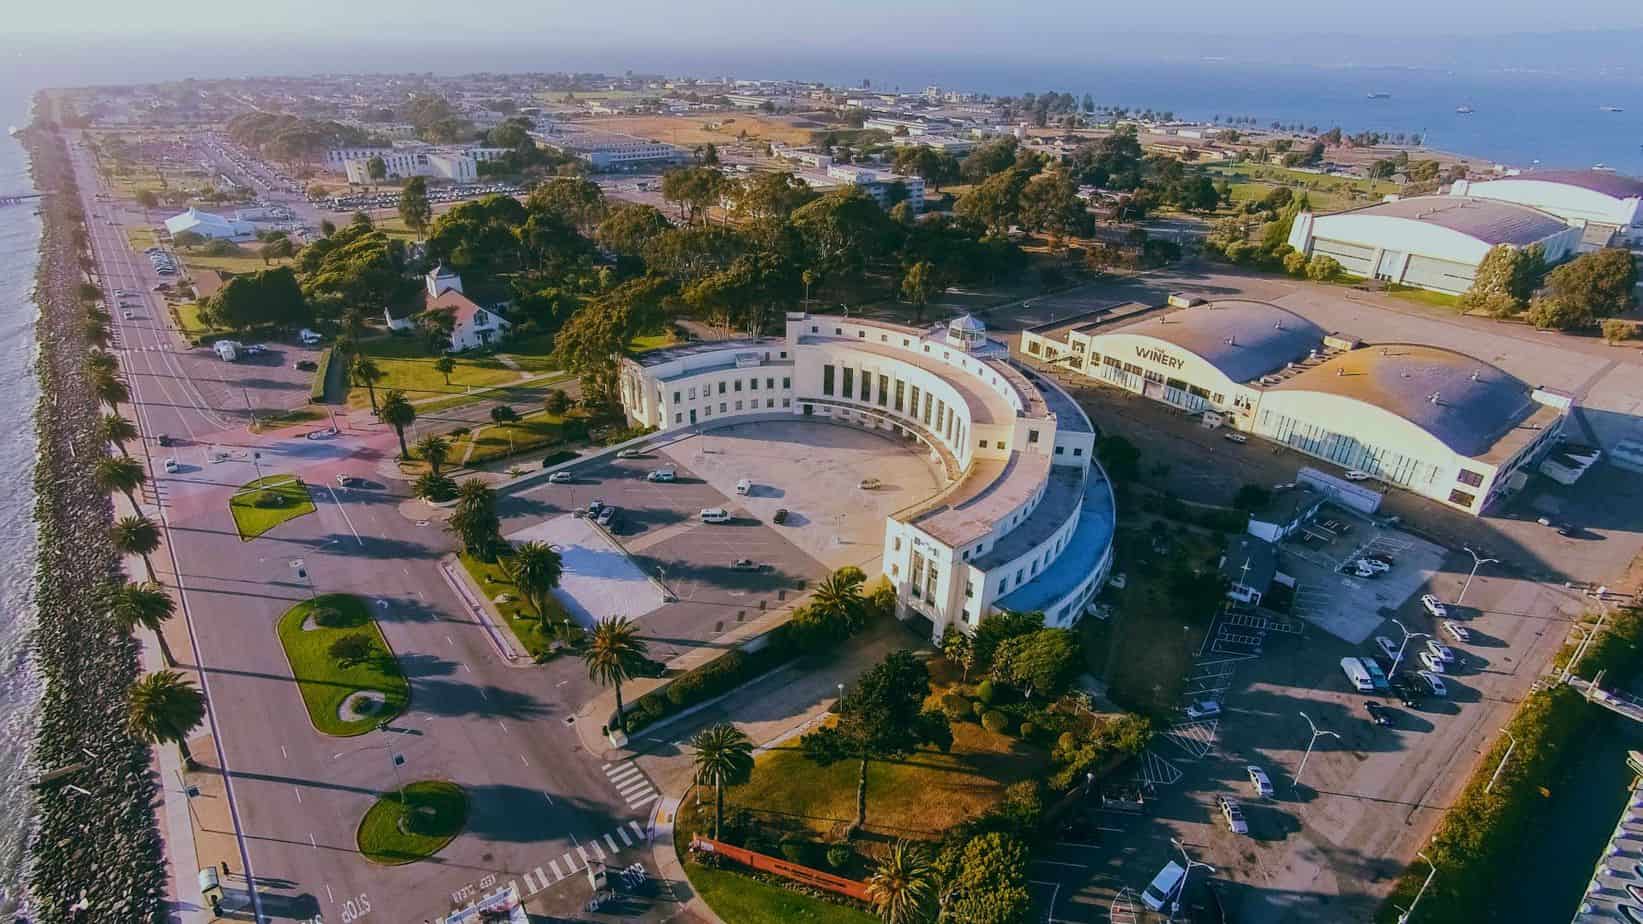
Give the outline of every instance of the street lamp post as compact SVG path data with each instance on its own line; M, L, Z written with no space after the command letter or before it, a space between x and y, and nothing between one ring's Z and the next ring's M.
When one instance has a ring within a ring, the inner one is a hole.
M393 742L389 741L385 743L364 745L345 752L340 752L333 755L333 761L349 755L371 750L382 750L388 753L401 805L405 803L405 788L402 776L399 768L404 759L402 755L395 753L393 749ZM378 724L377 729L387 734L391 733L386 720Z
M1418 632L1412 632L1398 619L1392 617L1391 622L1397 625L1403 634L1403 638L1393 662L1391 669L1388 673L1388 681L1395 675L1397 670L1400 665L1406 649L1408 641L1413 638L1431 638L1430 633Z
M303 558L292 559L289 563L297 578L306 582L309 591L310 601L316 600L316 594L313 582L310 574L306 568L304 559Z
M1424 852L1418 852L1417 856L1429 864L1429 873L1408 909L1400 909L1401 913L1397 919L1397 924L1406 924L1410 919L1421 898L1435 876L1436 870L1435 864L1431 860Z
M1471 583L1482 564L1493 563L1498 563L1500 559L1480 557L1477 552L1468 547L1462 547L1472 558L1474 563L1468 576L1455 602L1456 607L1460 606Z
M1509 738L1509 747L1503 755L1489 782L1486 786L1485 792L1487 793L1491 791L1494 784L1503 770L1516 745L1515 737L1509 732L1503 732Z
M1323 729L1319 729L1305 712L1299 712L1300 716L1307 721L1311 731L1311 736L1302 761L1294 776L1292 786L1298 788L1301 776L1317 739L1322 736L1327 735L1340 740L1341 736L1335 732Z
M1183 842L1171 836L1170 841L1180 852L1186 862L1186 868L1182 875L1176 896L1172 902L1169 919L1172 923L1179 910L1181 899L1186 890L1193 868L1198 867L1205 868L1212 876L1216 871L1214 866L1193 860L1187 852Z

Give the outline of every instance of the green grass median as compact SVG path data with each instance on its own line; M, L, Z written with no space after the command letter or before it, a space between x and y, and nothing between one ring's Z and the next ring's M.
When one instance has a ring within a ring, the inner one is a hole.
M409 701L409 687L393 653L362 600L347 594L326 594L293 606L280 619L276 630L313 726L326 735L346 737L363 734L404 711ZM344 638L354 639L344 645L354 650L340 650L335 647Z
M230 499L229 506L238 532L242 541L251 541L283 523L316 510L304 483L294 475L278 474L254 480L243 485Z
M367 811L355 834L359 852L373 862L385 865L403 865L433 856L460 833L466 821L468 809L466 795L458 785L444 781L420 781L405 785L403 792L395 791L383 796Z

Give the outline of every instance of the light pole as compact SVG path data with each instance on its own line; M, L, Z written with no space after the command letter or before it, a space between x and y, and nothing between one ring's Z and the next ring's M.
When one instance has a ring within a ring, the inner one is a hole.
M1500 559L1480 557L1477 552L1466 546L1462 547L1472 558L1474 563L1468 576L1455 602L1456 607L1460 606L1469 586L1482 564L1491 563L1498 563Z
M1503 770L1516 745L1515 737L1509 732L1503 732L1509 738L1509 747L1503 755L1489 782L1486 786L1485 792L1487 793L1491 791L1494 784Z
M1408 909L1400 909L1401 913L1397 919L1397 924L1406 924L1409 920L1424 893L1435 875L1436 869L1435 865L1424 852L1418 852L1416 856L1428 863L1430 870L1415 898Z
M316 597L314 586L311 576L305 566L305 560L300 558L290 560L289 564L298 579L306 582L309 592L310 600L313 601Z
M1409 640L1416 637L1431 638L1430 633L1418 632L1412 632L1398 619L1392 617L1391 621L1398 626L1403 633L1403 637L1388 675L1388 681L1395 675L1403 657Z
M404 755L393 752L393 743L390 741L385 743L366 745L332 755L334 761L349 755L370 750L383 750L389 754L391 767L393 771L401 806L405 805L405 789L403 779L400 773L400 766L404 761ZM378 724L377 729L388 735L389 731L386 720Z
M1193 868L1198 867L1205 868L1212 876L1217 870L1210 864L1194 861L1187 852L1183 842L1171 836L1170 841L1180 852L1186 862L1186 868L1182 875L1176 896L1171 905L1169 920L1173 922L1180 906L1180 900L1187 888Z
M1335 732L1323 729L1319 729L1305 712L1299 712L1300 716L1307 721L1311 731L1311 736L1302 761L1293 778L1292 788L1298 788L1301 776L1317 739L1322 736L1327 735L1340 740L1341 736Z

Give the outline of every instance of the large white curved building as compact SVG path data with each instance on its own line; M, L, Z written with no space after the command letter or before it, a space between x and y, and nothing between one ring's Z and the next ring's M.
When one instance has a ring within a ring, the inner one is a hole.
M1453 294L1464 293L1472 284L1478 267L1491 248L1502 244L1518 248L1539 244L1551 264L1577 251L1583 231L1553 214L1524 205L1493 199L1452 195L1410 197L1328 215L1299 214L1292 225L1289 243L1301 254L1332 256L1348 274Z
M1583 229L1582 249L1643 242L1643 180L1608 171L1592 170L1537 170L1489 180L1460 180L1451 185L1450 194L1514 203L1541 210Z
M988 337L984 325L968 316L931 330L843 317L789 313L783 338L698 343L622 359L620 393L630 421L665 430L740 422L756 415L787 414L887 432L922 445L941 461L947 484L936 496L892 514L886 521L882 568L897 589L903 617L927 619L937 639L951 626L967 632L993 610L1042 611L1051 626L1069 626L1081 617L1111 568L1115 512L1111 486L1093 457L1095 430L1075 401L1053 383L1009 359L1007 348Z
M1475 514L1523 483L1522 470L1556 442L1571 403L1566 397L1532 387L1487 362L1451 350L1415 344L1364 344L1354 338L1331 334L1287 308L1258 301L1222 300L1173 311L1147 313L1130 322L1079 321L1030 329L1023 334L1021 349L1028 359L1052 363L1098 380L1208 417L1209 422L1247 432Z

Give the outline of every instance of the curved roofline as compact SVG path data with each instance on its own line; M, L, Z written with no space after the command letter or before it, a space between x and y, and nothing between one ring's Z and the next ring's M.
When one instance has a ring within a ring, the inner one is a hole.
M1449 209L1462 208L1467 204L1474 203L1483 207L1527 212L1559 226L1559 231L1569 229L1569 223L1559 216L1543 209L1516 201L1476 195L1444 195L1434 194L1404 197L1368 204L1351 209L1323 214L1311 213L1315 219L1326 219L1350 216L1379 218L1413 222L1462 236L1491 247L1503 244L1522 247L1545 240L1557 233L1543 235L1534 241L1522 242L1507 240L1495 240L1480 235L1478 228L1470 230L1422 217L1383 213L1377 214L1372 210L1381 209L1391 211L1402 205L1430 201L1436 206L1445 206Z

